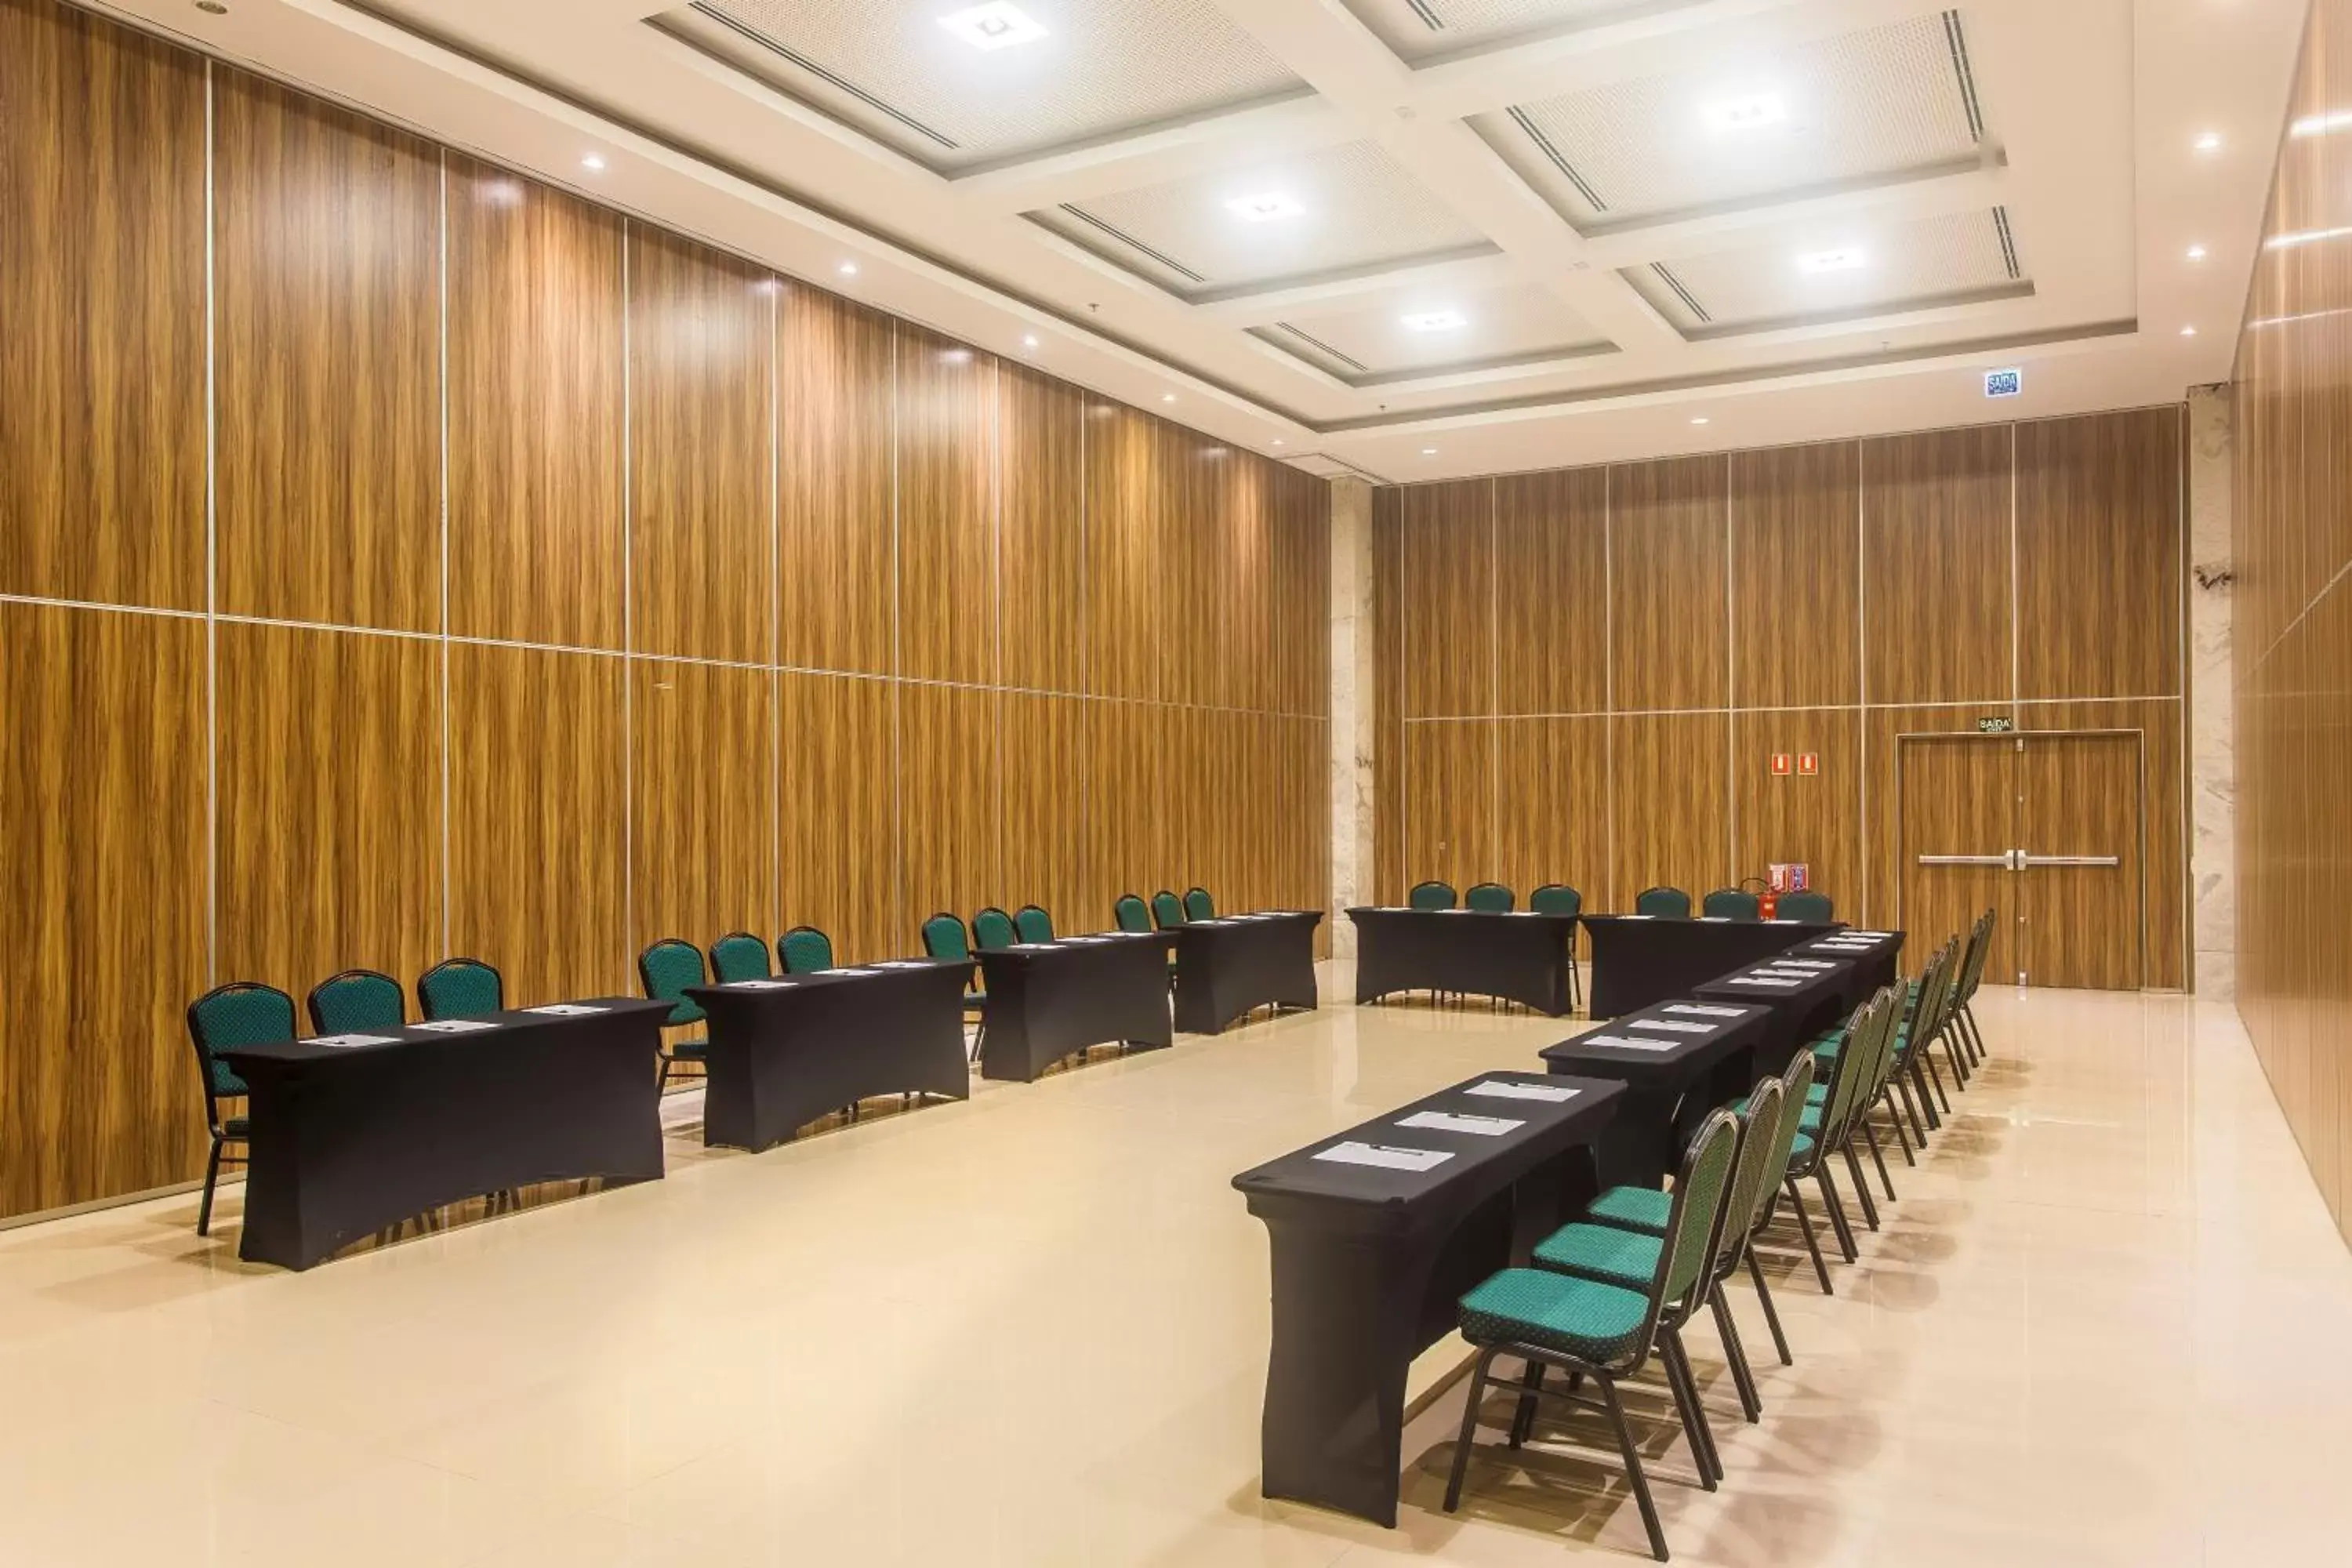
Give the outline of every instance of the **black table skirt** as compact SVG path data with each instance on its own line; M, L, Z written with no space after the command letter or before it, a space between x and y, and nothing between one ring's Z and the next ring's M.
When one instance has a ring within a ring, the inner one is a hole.
M984 1079L1029 1081L1059 1058L1097 1044L1126 1043L1149 1048L1172 1044L1164 933L1153 932L979 952L987 1002L981 1060Z
M1746 968L1696 988L1693 994L1700 1000L1726 1005L1760 1005L1770 1009L1772 1019L1756 1054L1759 1071L1775 1073L1784 1071L1790 1058L1821 1031L1832 1027L1850 1015L1857 996L1866 998L1869 991L1862 985L1853 964L1832 960L1836 967L1817 973L1802 984L1783 988L1737 984Z
M1184 924L1171 930L1175 950L1174 1026L1179 1032L1213 1035L1255 1006L1268 1005L1313 1010L1318 1004L1314 962L1314 933L1322 918L1320 911L1284 911Z
M1560 1016L1571 1011L1569 963L1578 917L1531 912L1495 913L1464 910L1433 911L1382 908L1351 908L1346 911L1357 928L1356 1000L1361 1005L1399 991L1424 990L1492 996L1520 1003L1549 1016Z
M659 1026L669 1006L635 998L596 998L597 1014L566 1017L515 1010L492 1016L489 1030L446 1034L415 1027L382 1032L390 1044L344 1048L289 1042L228 1049L221 1055L249 1087L250 1149L239 1257L249 1260L306 1269L356 1239L447 1204L540 1182L591 1178L657 1179L664 1174L656 1079Z
M1539 1054L1549 1073L1620 1081L1627 1087L1612 1120L1598 1142L1595 1156L1600 1184L1656 1186L1679 1165L1690 1135L1707 1113L1749 1091L1759 1076L1759 1050L1776 1037L1780 1020L1769 1006L1710 1001L1671 1002L1639 1010L1544 1048ZM1673 1045L1661 1052L1595 1043L1616 1037L1645 1038ZM1636 1027L1645 1022L1699 1026L1710 1030L1704 1037ZM1721 1007L1735 1016L1672 1011L1676 1007Z
M1688 996L1694 988L1731 970L1770 957L1840 929L1834 925L1785 921L1738 921L1650 920L1614 914L1580 917L1591 944L1588 978L1590 1015L1596 1019L1626 1015L1661 1001Z
M877 1094L916 1092L961 1099L970 1091L963 1031L964 991L973 966L968 962L922 960L894 966L865 966L868 973L778 977L772 983L688 988L709 1018L704 1115L705 1144L761 1150L788 1140L801 1128L828 1113Z

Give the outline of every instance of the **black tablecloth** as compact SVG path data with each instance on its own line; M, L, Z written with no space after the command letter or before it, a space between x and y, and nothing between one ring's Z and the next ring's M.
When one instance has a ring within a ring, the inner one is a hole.
M1865 1002L1870 994L1900 978L1899 962L1906 934L1900 931L1843 931L1790 951L1789 957L1843 960L1853 964L1854 974L1852 993L1844 999L1849 1011Z
M1694 989L1692 995L1700 1001L1768 1007L1774 1016L1756 1057L1759 1070L1776 1073L1784 1069L1791 1055L1815 1035L1843 1019L1851 1012L1856 996L1868 996L1854 964L1843 959L1794 955L1733 972Z
M1529 1249L1594 1190L1587 1148L1608 1122L1622 1087L1615 1083L1505 1071L1486 1074L1236 1176L1233 1183L1270 1232L1273 1282L1273 1338L1262 1424L1264 1494L1316 1503L1392 1526L1396 1517L1405 1383L1411 1360L1457 1324L1457 1298L1496 1268L1525 1260ZM1450 1152L1452 1158L1423 1173L1318 1160L1317 1156L1349 1142ZM1405 1118L1426 1111L1517 1121L1522 1124L1497 1136L1401 1126ZM1491 1083L1573 1093L1565 1101L1470 1094L1473 1086Z
M1539 1053L1550 1073L1618 1080L1627 1089L1595 1152L1601 1186L1623 1184L1654 1186L1678 1166L1689 1134L1707 1112L1748 1092L1758 1076L1758 1051L1771 1035L1776 1016L1769 1006L1691 1000L1655 1004L1546 1047Z
M1675 921L1621 915L1588 915L1580 919L1592 942L1588 981L1590 1015L1596 1019L1621 1016L1664 1000L1688 996L1694 987L1730 971L1838 931L1836 925L1797 921Z
M585 1178L646 1179L664 1175L656 1083L658 1030L669 1005L615 996L562 1005L597 1008L594 1013L565 1016L527 1008L486 1016L487 1027L444 1031L427 1024L370 1033L383 1043L341 1047L298 1041L231 1047L220 1054L249 1087L250 1149L239 1257L306 1269L352 1240L453 1202L539 1182Z
M973 966L969 961L927 959L688 989L709 1016L704 1142L758 1150L781 1142L820 1116L873 1095L911 1091L963 1099L970 1089L962 1028L964 991Z
M1557 1017L1570 1012L1569 962L1578 917L1526 911L1493 912L1359 907L1346 910L1358 931L1356 999L1360 1005L1397 991L1425 990L1501 997Z
M1108 933L979 952L988 1002L982 1054L983 1078L1030 1081L1055 1060L1094 1045L1118 1041L1152 1048L1172 1044L1164 933Z
M1262 1004L1311 1009L1318 1005L1313 949L1314 932L1322 917L1320 911L1274 911L1190 922L1171 930L1177 963L1174 995L1174 1027L1181 1032L1214 1035L1235 1018Z

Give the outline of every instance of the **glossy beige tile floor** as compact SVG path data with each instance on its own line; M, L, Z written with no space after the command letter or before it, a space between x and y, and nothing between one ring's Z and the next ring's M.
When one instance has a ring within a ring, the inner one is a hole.
M1522 1064L1562 1026L1521 1015L1334 1007L834 1131L756 1157L700 1150L682 1096L669 1179L456 1227L292 1276L236 1264L236 1192L209 1243L193 1236L193 1194L0 1234L0 1561L14 1568L163 1563L607 1565L697 1564L1331 1565L1645 1561L1639 1521L1597 1428L1551 1428L1522 1457L1481 1449L1461 1515L1438 1511L1461 1386L1444 1389L1407 1432L1403 1521L1395 1531L1259 1499L1255 1444L1268 1324L1265 1238L1226 1183L1249 1164L1485 1068ZM1797 1365L1764 1368L1765 1422L1741 1426L1708 1330L1692 1335L1731 1474L1706 1496L1648 1398L1655 1482L1680 1563L2234 1565L2340 1560L2352 1513L2340 1467L2352 1396L2352 1269L2231 1013L2179 998L1988 992L1981 1004L1996 1055L1917 1172L1895 1167L1902 1201L1828 1300L1786 1262L1775 1266ZM1415 1369L1433 1387L1462 1352L1444 1345ZM1751 1297L1740 1294L1752 1347L1768 1348Z

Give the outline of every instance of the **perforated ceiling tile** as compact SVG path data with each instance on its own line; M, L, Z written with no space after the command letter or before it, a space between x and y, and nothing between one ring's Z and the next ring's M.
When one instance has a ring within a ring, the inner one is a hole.
M1353 384L1368 385L1419 374L1431 374L1609 350L1612 346L1585 321L1552 293L1533 284L1468 291L1433 289L1424 294L1392 298L1381 306L1320 313L1304 312L1255 330L1260 338Z
M1401 57L1417 62L1483 46L1536 37L1634 12L1655 13L1660 7L1651 0L1343 0L1347 6Z
M1451 211L1375 143L1359 141L1274 163L1212 175L1194 175L1029 215L1055 232L1180 293L1193 295L1439 256L1490 253L1495 247Z
M1968 160L1977 156L1983 128L1958 13L1948 11L1739 61L1736 67L1620 82L1477 117L1479 132L1581 229Z
M660 20L768 80L937 168L953 169L1297 92L1306 87L1256 41L1203 0L700 0Z
M1845 223L1801 246L1731 250L1626 270L1626 279L1687 336L1705 337L1986 298L2010 297L2032 292L2006 210L1999 208L1895 224Z

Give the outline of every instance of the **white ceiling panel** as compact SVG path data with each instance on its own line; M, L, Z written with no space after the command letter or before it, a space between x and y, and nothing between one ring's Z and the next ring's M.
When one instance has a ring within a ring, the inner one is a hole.
M1643 0L1343 0L1349 8L1402 58L1420 62L1502 42L1543 36L1640 11L1654 11L1659 7Z
M1552 292L1532 284L1474 290L1431 290L1384 297L1376 304L1341 311L1298 312L1255 330L1261 339L1356 386L1376 385L1405 378L1498 368L1610 351L1612 345Z

